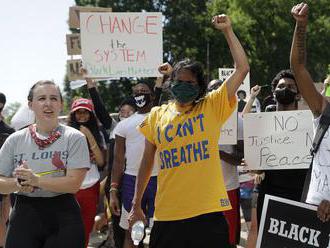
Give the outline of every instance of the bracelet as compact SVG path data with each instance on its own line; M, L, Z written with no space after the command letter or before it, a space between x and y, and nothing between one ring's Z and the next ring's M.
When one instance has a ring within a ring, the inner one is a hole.
M110 188L109 193L113 192L114 190L114 192L118 192L118 189L116 188Z

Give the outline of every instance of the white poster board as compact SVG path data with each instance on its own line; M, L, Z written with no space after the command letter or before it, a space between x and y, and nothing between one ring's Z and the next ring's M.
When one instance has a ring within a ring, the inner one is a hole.
M80 13L81 42L83 65L87 70L90 77L154 77L159 76L158 67L162 62L163 54L162 43L163 45L162 30L162 14L157 12L142 12L132 13L111 12L107 13Z
M220 145L225 145L236 144L237 142L237 107L236 109L224 124L221 129L221 134L219 142ZM236 69L232 68L219 68L219 78L221 81L225 81L234 71ZM250 94L250 77L249 73L248 73L238 90L244 90L248 97Z
M286 111L255 113L251 113L244 115L244 120L243 124L244 128L244 155L245 161L248 166L247 169L256 170L283 169L293 169L308 168L310 164L311 160L310 150L313 138L312 113L308 110L303 110L299 111Z

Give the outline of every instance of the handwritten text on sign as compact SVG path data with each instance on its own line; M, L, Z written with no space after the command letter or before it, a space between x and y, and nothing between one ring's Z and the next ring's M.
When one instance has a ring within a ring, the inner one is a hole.
M162 18L161 13L120 13L81 13L80 18L82 54L83 62L91 77L151 77L159 75L157 68L162 62Z
M255 114L248 114L244 116L244 157L249 169L257 170L278 169L289 169L308 168L311 161L310 150L313 138L312 115L309 110L303 110L301 111L287 111L271 112Z
M219 144L226 145L232 144L236 144L237 142L237 108L224 124L221 128L221 135L219 140ZM233 73L235 69L233 68L219 68L219 80L224 81ZM248 73L244 80L242 85L240 85L239 90L244 90L247 94L248 97L250 94L250 80L249 73Z

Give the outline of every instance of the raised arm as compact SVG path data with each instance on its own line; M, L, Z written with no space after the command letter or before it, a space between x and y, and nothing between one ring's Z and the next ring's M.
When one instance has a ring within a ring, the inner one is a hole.
M233 74L227 79L227 90L229 99L235 96L235 94L240 85L243 81L249 71L249 66L247 58L243 48L240 43L238 39L233 31L230 20L228 16L221 14L223 15L218 15L213 17L212 22L214 24L215 28L222 31L226 39L232 55L234 62L235 70Z
M309 106L315 117L319 116L322 112L326 105L326 101L323 96L319 93L315 87L311 76L306 68L305 64L306 60L306 34L308 19L308 5L304 3L300 3L292 8L291 12L296 21L291 50L290 59L290 65L295 75L296 82L300 92L305 100Z
M169 76L172 72L173 70L172 66L168 63L166 62L158 67L158 71L163 75L162 77L158 77L155 82L154 90L155 94L155 98L154 101L153 106L160 106L161 104L161 98L163 87L163 83L167 80Z
M256 97L259 93L261 89L262 88L258 85L255 85L255 86L251 88L249 100L248 101L244 107L243 111L242 112L242 116L243 118L246 113L250 113L252 106L256 98Z
M86 76L88 74L87 73L86 69L82 68L81 71L87 83L87 88L91 98L94 105L95 113L97 117L100 121L105 129L110 129L112 124L112 119L109 115L106 109L103 101L98 91L96 86L96 82L90 78Z

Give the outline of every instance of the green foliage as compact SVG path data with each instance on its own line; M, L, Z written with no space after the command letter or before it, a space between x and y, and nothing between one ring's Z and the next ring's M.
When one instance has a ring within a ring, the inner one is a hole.
M269 84L278 71L289 68L289 58L295 22L290 13L291 9L297 2L292 0L279 0L275 1L253 0L216 0L208 7L212 14L226 12L231 18L235 32L239 37L248 55L251 69L251 84ZM310 7L310 12L307 47L308 55L308 66L314 80L321 81L326 75L329 62L330 50L328 47L330 36L330 18L328 15L330 8L328 1L306 1Z

